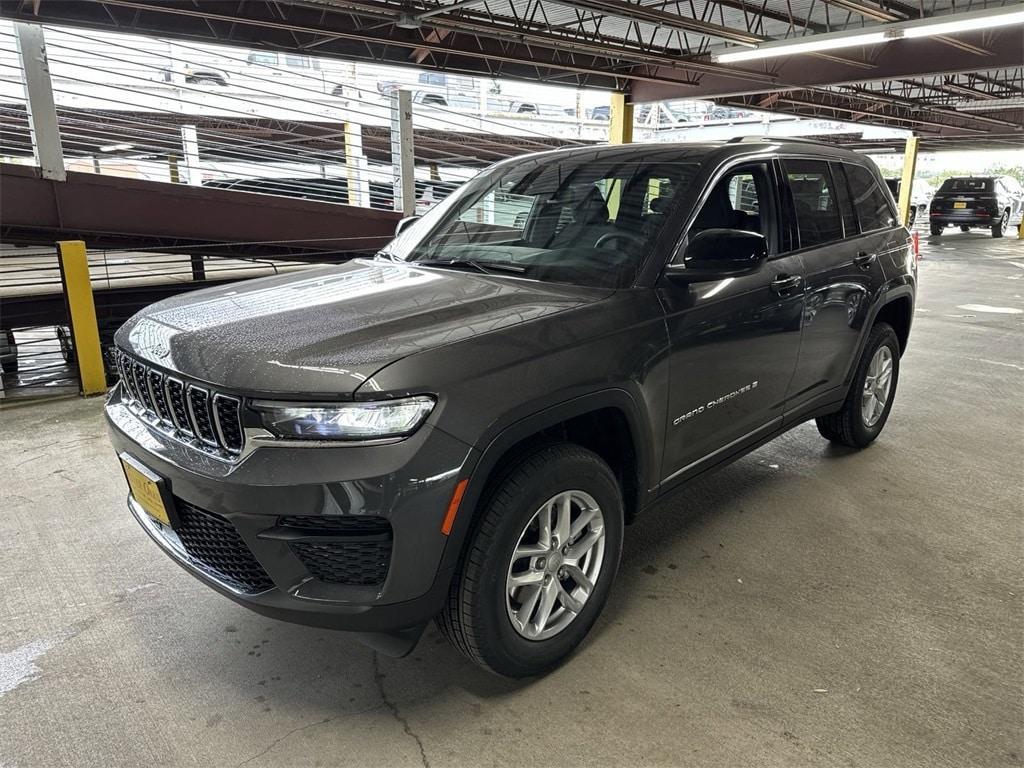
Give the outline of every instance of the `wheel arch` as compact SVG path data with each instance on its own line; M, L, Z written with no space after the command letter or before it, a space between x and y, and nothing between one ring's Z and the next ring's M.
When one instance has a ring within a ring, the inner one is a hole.
M913 301L909 290L893 295L887 296L886 301L878 307L870 325L871 328L879 322L885 322L892 326L899 340L901 357L906 349L913 317Z

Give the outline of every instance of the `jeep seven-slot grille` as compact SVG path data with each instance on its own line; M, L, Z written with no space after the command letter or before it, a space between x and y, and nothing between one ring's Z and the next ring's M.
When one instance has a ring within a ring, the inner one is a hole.
M117 350L115 363L122 382L125 398L144 412L149 421L165 432L209 453L234 456L240 454L244 445L244 433L241 421L241 400L231 395L210 390L172 377Z
M187 553L197 562L219 579L230 584L240 591L253 594L265 591L273 587L273 582L247 546L236 529L227 519L176 498L178 524L174 530Z

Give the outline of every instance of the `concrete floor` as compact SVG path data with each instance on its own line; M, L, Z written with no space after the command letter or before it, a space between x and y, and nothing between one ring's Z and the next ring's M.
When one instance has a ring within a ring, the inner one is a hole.
M274 622L245 611L197 583L160 553L125 512L123 479L108 445L99 400L74 400L6 410L0 424L0 765L393 766L565 765L656 766L1014 766L1024 761L1024 650L1022 490L1024 464L1024 242L956 232L928 243L917 317L893 415L880 441L860 454L831 449L808 424L659 506L628 531L622 571L606 612L584 648L564 667L542 680L514 684L477 671L430 630L412 656L402 660L379 657L343 636Z

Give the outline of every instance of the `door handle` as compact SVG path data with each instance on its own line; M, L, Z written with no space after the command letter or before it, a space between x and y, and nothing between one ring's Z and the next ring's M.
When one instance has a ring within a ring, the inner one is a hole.
M867 268L877 260L877 254L861 251L854 259L854 263L859 267L863 268Z
M801 284L802 278L798 276L778 275L770 284L771 289L778 294L783 294L795 289Z

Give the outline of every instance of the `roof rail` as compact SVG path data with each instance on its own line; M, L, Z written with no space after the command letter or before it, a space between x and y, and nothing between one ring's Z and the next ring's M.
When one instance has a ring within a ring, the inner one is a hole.
M777 142L800 143L821 144L826 143L816 139L801 137L765 136L758 136L749 135L733 137L726 141L727 144L732 144L748 142Z

